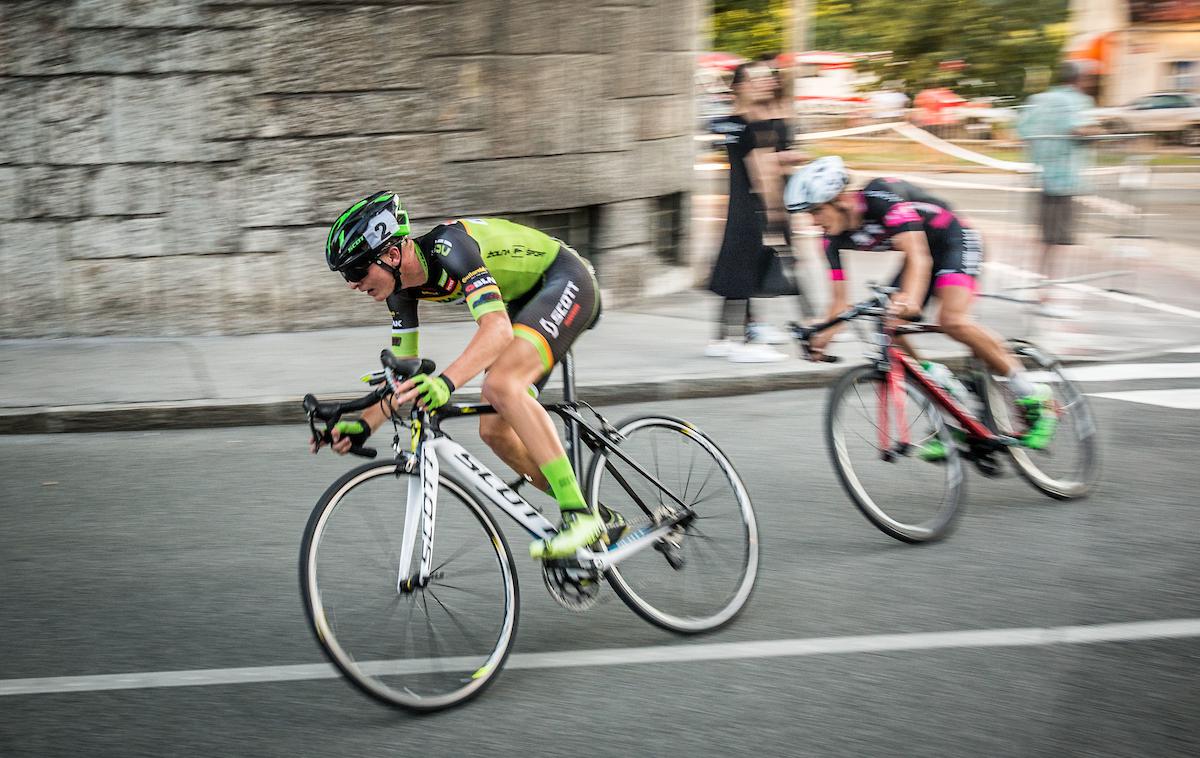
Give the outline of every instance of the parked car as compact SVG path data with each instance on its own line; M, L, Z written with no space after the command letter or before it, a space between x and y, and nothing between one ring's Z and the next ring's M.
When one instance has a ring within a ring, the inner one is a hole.
M1185 146L1200 147L1200 100L1195 95L1181 92L1160 92L1142 96L1125 106L1094 109L1091 113L1097 123L1109 134L1150 132L1164 137L1179 137Z

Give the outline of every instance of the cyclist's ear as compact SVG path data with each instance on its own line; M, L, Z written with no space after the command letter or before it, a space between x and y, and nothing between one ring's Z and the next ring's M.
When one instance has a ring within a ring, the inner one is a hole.
M390 244L383 252L380 257L384 259L388 264L398 267L401 259L401 248L402 242Z

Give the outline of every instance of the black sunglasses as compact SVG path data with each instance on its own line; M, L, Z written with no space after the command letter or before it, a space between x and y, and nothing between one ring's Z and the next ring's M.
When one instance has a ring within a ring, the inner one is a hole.
M363 279L368 273L371 265L377 261L378 257L363 259L342 269L340 272L347 282L357 283Z

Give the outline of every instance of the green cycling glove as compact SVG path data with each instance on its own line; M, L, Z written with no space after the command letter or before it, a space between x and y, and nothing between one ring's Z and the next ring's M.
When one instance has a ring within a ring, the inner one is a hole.
M341 436L350 438L352 447L362 447L371 434L371 430L368 425L359 420L354 420L350 421L340 421L332 428L338 431ZM331 444L333 442L331 433L326 431L325 438L325 442Z
M422 402L427 410L433 410L441 407L447 403L456 388L453 383L448 377L441 375L431 377L425 374L418 374L412 377Z

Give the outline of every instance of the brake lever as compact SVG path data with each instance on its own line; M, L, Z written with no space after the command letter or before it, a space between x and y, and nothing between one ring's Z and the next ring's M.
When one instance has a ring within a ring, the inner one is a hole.
M836 363L841 359L836 356L824 353L818 358L814 358L814 354L810 346L809 339L812 333L810 329L802 326L795 322L790 322L789 325L792 331L793 337L798 341L805 360L812 362Z

